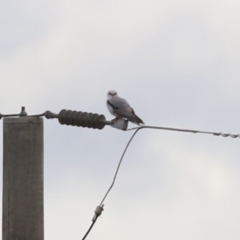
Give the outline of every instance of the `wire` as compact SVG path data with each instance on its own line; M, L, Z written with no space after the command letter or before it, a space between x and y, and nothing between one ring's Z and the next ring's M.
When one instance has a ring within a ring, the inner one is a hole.
M136 130L128 142L121 157L115 173L112 183L109 188L101 202L100 205L102 205L108 194L112 188L116 180L117 175L121 164L124 156L132 140L136 134L141 128L137 128Z
M91 230L97 219L97 216L93 222L92 220L92 223L89 228L88 230L82 239L82 240L86 239L86 238Z
M0 120L2 118L9 117L13 117L20 116L20 114L0 114Z
M120 167L125 154L131 142L138 131L142 129L141 127L140 127L136 129L136 130L131 137L126 146L119 161L117 168L114 175L113 180L109 188L103 198L99 206L98 206L95 212L95 214L92 220L92 224L90 226L88 230L84 236L82 240L86 239L87 236L91 230L97 219L101 214L101 213L103 210L103 203L111 190L113 187L115 183ZM96 211L100 208L100 212Z
M184 132L193 133L210 134L216 136L228 137L235 138L240 138L240 134L233 134L229 133L215 132L203 131L186 129L174 128L167 127L153 126L142 125L134 128L129 129L125 130L128 131L135 130L135 131L128 142L124 150L120 159L111 184L103 198L99 206L96 208L94 218L93 216L92 223L84 236L82 240L84 240L88 235L98 218L101 214L103 210L103 204L109 193L113 187L115 183L121 164L127 150L132 140L139 130L144 129L153 129L162 130L173 131ZM1 114L0 112L0 119L7 117L13 117L17 116L22 117L40 117L44 116L48 119L57 118L59 118L59 114L56 114L49 111L47 111L41 114L31 115L27 115L26 110L25 112L25 107L22 107L21 113L17 114ZM105 119L104 123L108 125L111 125L111 121L106 121Z
M184 132L193 133L210 134L216 136L229 137L236 138L240 138L240 134L233 134L229 133L215 132L203 131L197 130L183 129L175 128L165 127L153 126L149 126L145 125L143 126L137 127L125 130L128 131L139 129L155 129L162 130L175 131Z
M29 117L39 117L46 116L47 111L41 114L29 115L27 116Z
M101 209L100 213L95 211L95 214L92 220L92 223L89 228L87 232L82 240L84 240L87 236L91 230L97 219L101 214L101 213L103 210L103 203L114 185L124 156L131 142L138 131L142 129L152 129L163 130L174 131L191 133L195 133L210 134L216 136L229 137L229 136L233 138L240 138L240 134L236 134L217 132L202 131L196 130L184 129L165 127L153 126L149 126L143 125L145 126L141 126L125 130L128 131L135 130L135 131L128 142L119 161L117 168L114 175L113 180L109 188L103 198L99 206L97 207Z

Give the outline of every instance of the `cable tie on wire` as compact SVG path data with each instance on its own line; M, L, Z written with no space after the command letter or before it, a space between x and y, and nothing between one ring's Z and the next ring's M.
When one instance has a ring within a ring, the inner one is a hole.
M95 219L101 215L104 209L103 210L104 205L100 205L102 206L97 206L96 210L93 212L95 212L95 216L93 217L93 221L95 221Z

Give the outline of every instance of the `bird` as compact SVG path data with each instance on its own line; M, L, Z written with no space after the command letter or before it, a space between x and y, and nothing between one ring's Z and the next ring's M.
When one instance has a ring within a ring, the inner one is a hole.
M109 90L107 94L107 102L106 102L109 112L113 115L118 119L121 118L126 119L131 122L138 125L143 124L145 123L135 114L135 113L133 109L126 100L118 96L117 92L114 90Z

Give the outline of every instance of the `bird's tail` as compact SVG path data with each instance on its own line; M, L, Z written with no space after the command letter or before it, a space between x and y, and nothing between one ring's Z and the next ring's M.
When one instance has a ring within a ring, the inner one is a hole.
M139 118L134 112L132 115L127 117L128 120L138 125L143 124L144 124L144 123L141 118Z
M138 125L144 124L144 123L141 118L138 117L135 113L133 109L132 108L130 113L130 111L122 111L121 113L121 117L125 118L129 121Z

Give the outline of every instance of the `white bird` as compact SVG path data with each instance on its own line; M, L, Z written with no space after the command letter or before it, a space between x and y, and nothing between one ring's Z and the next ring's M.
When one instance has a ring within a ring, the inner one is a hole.
M116 91L112 90L109 90L107 94L107 107L108 109L112 115L116 116L116 118L124 118L136 124L144 124L144 122L136 115L134 111L126 100L118 96Z

